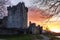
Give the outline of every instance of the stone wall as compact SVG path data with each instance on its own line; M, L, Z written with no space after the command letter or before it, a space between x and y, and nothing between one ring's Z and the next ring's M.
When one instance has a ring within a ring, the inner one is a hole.
M22 2L21 4L21 2L16 5L11 7L10 5L7 9L8 9L8 12L7 21L6 25L7 23L6 27L9 28L23 28L21 29L27 28L27 16L28 8L24 6L26 5Z

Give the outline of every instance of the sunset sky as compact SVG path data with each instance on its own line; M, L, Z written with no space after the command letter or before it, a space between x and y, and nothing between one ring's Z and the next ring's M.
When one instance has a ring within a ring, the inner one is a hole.
M28 11L28 21L32 21L32 22L35 22L37 25L41 25L44 26L44 29L45 27L48 27L50 31L50 30L55 32L60 32L59 30L60 30L60 20L59 17L60 15L59 14L57 16L55 15L55 16L53 16L52 19L51 16L49 15L51 13L44 11L45 9L48 9L49 6L47 6L47 5L45 6L44 4L46 3L44 1L47 1L45 0L43 1L43 0L22 0L22 1L21 0L11 0L11 2L13 5L16 5L20 1L21 2L23 1L23 2L25 2L25 4L29 8L29 11ZM53 2L49 2L53 4L54 2L56 2L56 0L54 0L55 1L51 0L51 1L53 1ZM49 20L48 22L47 20ZM43 3L42 2L43 2ZM48 14L48 15L47 14ZM47 22L46 21L47 21ZM51 22L50 22L51 21Z
M26 7L28 7L28 23L30 21L36 23L38 25L40 25L44 27L45 30L46 27L50 29L49 30L56 32L60 32L60 20L59 16L60 18L60 13L58 14L57 14L50 12L51 11L55 8L52 8L49 12L49 9L48 11L44 11L50 7L49 5L50 5L54 4L57 0L52 1L54 0L48 0L48 4L44 3L47 1L45 0L10 0L11 4L11 5L15 5L18 4L18 3L23 1L24 2ZM60 9L60 5L57 10L59 11ZM55 14L54 16L50 16L53 14ZM57 4L56 3L56 5L57 5Z

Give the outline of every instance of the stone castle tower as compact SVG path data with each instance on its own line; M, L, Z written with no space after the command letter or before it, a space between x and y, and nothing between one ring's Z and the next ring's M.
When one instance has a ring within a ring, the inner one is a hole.
M26 5L22 2L21 4L21 2L19 3L15 6L11 7L10 5L7 9L8 11L7 23L5 24L7 27L8 28L20 28L24 29L27 28L27 16L28 8L24 6Z

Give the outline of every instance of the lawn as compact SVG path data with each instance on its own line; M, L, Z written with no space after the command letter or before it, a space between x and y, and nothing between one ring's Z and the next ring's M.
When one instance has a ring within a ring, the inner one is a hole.
M41 37L38 35L30 35L32 34L27 35L29 34L25 35L21 34L23 35L19 35L7 36L0 36L0 39L12 40L32 40L37 39L41 40Z
M9 36L5 35L7 36L0 36L0 39L12 40L32 40L32 39L31 35L15 35Z

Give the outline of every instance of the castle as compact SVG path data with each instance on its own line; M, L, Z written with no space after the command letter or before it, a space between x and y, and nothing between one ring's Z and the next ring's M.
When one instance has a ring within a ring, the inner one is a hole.
M8 13L8 15L4 17L2 18L4 19L0 19L0 35L10 35L11 33L11 35L20 33L24 32L22 33L26 33L27 25L27 16L28 8L26 7L25 6L24 2L21 2L16 5L11 7L12 6L7 7Z
M4 17L3 23L3 27L4 26L8 28L19 28L23 29L27 28L27 16L28 8L24 6L26 5L22 2L21 4L21 2L16 5L11 7L12 6L7 7L8 12L8 16Z
M28 28L27 25L27 16L28 8L26 7L25 6L24 2L21 2L16 5L11 7L12 6L7 7L8 12L8 16L6 16L2 19L0 19L0 34L6 35L10 35L22 33L26 34L27 33L37 34L41 33L42 29L42 28L39 24L37 27L35 23L31 23L31 21Z

